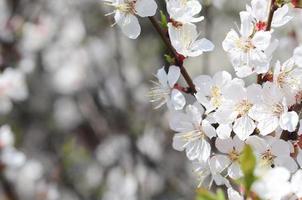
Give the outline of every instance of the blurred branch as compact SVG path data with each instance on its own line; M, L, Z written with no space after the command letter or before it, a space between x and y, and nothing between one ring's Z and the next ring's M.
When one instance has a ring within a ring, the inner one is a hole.
M125 75L123 72L122 65L123 67L122 60L121 48L121 44L120 35L118 29L114 29L115 47L115 58L117 65L118 74L120 79L121 80L123 89L125 96L126 103L128 108L132 108L133 103L133 97L131 91L131 90L128 85Z
M108 126L106 120L102 117L98 111L99 110L97 106L94 101L94 100L90 94L82 94L79 98L78 104L81 112L84 117L89 123L94 132L100 137L102 135L107 132L108 132Z
M8 200L19 200L19 199L15 190L13 186L6 178L2 172L0 174L0 181L5 195L7 199Z
M86 199L78 190L75 185L73 180L70 177L66 171L64 163L63 158L59 158L59 163L60 169L59 173L60 173L61 180L64 184L67 187L77 196L79 200L86 200Z

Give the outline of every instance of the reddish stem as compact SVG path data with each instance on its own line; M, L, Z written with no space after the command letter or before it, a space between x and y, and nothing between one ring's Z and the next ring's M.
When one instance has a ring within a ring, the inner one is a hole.
M181 73L189 87L189 89L188 93L190 93L193 95L197 92L195 88L195 86L192 80L192 79L183 65L183 63L184 57L176 52L170 41L167 37L165 33L161 28L156 19L152 16L148 18L149 19L154 27L161 37L161 38L170 52L174 58L176 62L176 64L180 69Z
M273 18L275 12L278 8L279 7L275 4L276 0L271 0L270 9L267 22L266 23L266 27L265 31L269 31L271 30L271 26ZM262 74L259 74L257 77L257 82L258 84L262 84L264 82Z

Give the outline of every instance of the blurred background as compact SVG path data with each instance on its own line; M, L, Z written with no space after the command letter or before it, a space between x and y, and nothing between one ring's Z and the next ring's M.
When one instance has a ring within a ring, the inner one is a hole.
M154 110L146 97L157 70L165 64L163 55L166 49L148 20L140 18L142 32L138 40L130 40L122 34L118 26L110 27L114 23L112 16L104 17L113 10L100 0L0 0L0 127L0 200L167 200L194 199L196 182L191 166L184 154L173 150L171 145L173 133L169 130L166 109ZM213 41L216 46L215 51L187 61L185 66L193 77L200 74L212 74L222 69L234 73L226 54L222 49L221 44L227 33L232 28L237 29L240 9L244 11L247 0L208 0L202 2L203 6L202 14L207 19L198 25L201 35ZM293 48L302 42L302 12L294 9L291 14L297 17L281 30L276 31L280 44L274 57L284 61L291 56ZM17 88L8 101L4 90L12 85ZM164 1L158 0L159 8L165 12ZM3 84L10 77L15 77L11 84ZM4 148L5 144L10 144L10 148Z

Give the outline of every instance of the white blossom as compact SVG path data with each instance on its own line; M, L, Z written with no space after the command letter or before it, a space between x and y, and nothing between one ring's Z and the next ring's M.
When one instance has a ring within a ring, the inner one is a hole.
M211 138L216 136L216 132L214 128L206 119L202 119L202 115L205 113L202 107L196 104L194 105L188 105L186 108L186 112L173 112L170 121L170 125L171 129L177 132L173 138L173 148L179 151L186 151L186 154L189 160L198 160L204 162L206 162L210 156L211 151L211 147L209 141Z
M284 197L290 193L291 189L290 182L289 184L290 172L286 169L281 167L277 167L275 168L270 170L262 176L261 175L260 179L255 182L252 187L252 190L258 194L261 198L265 199L276 200L280 200Z
M225 100L214 115L216 119L219 124L231 124L234 122L233 126L233 130L240 139L243 140L247 139L249 135L251 135L256 127L254 120L249 115L250 111L254 104L259 103L260 99L259 95L261 92L261 86L254 84L246 88L242 84L234 83L229 85L224 94Z
M180 23L182 24L199 22L203 20L205 18L202 16L198 17L194 17L198 14L199 14L202 9L202 7L199 1L197 0L185 0L187 1L181 0L166 0L167 8L168 14L169 12L170 18L171 20L177 22L175 23Z
M268 72L268 63L270 59L268 55L265 54L265 50L269 47L271 39L271 33L267 31L259 31L254 34L254 26L252 22L252 18L248 12L241 12L240 15L241 21L240 36L235 30L231 30L227 35L225 39L222 44L225 51L228 52L231 62L236 72L237 76L242 77L246 77L254 73L260 74Z
M297 165L295 161L291 156L291 149L289 143L285 142L284 140L271 137L261 138L257 136L252 136L247 139L247 144L251 145L259 161L259 165L261 169L261 167L267 168L279 166L287 168L290 172L295 172L293 171L297 170Z
M196 175L198 179L199 183L198 187L208 187L210 188L212 186L213 182L217 185L220 186L225 185L230 188L230 184L229 182L221 173L227 168L228 164L227 160L222 157L219 155L213 157L209 158L210 159L205 162L199 162L197 161L193 162L193 166L194 170L193 171Z
M254 105L251 109L249 114L252 118L258 122L257 127L259 130L261 135L268 135L274 131L280 126L283 130L287 130L291 132L295 130L297 126L299 118L296 112L288 110L288 105L284 96L282 92L279 87L274 84L270 82L266 82L263 86L262 97L262 102Z
M168 30L171 42L174 48L176 49L177 53L178 53L186 57L195 57L200 55L204 52L212 51L214 48L214 44L206 38L198 39L199 34L197 33L196 26L193 24L189 24L189 23L176 27L171 23L168 23Z
M267 19L269 7L270 5L270 1L266 0L252 0L251 2L251 6L246 6L247 11L248 11L253 18L253 20L255 24L256 30L265 30L267 25ZM277 9L274 13L271 25L273 27L280 27L288 23L292 18L292 17L287 15L289 11L289 7L286 4L281 7Z
M166 72L164 67L158 70L156 77L157 77L158 81L158 82L153 81L154 85L154 86L149 93L150 99L151 97L151 102L155 103L155 109L159 108L165 104L171 109L180 110L185 106L186 100L185 102L185 98L183 95L179 90L174 87L180 76L180 68L176 66L172 65L169 69L168 73Z
M289 59L284 63L282 64L278 61L275 66L273 78L274 78L274 82L282 91L286 99L286 102L290 105L292 105L296 103L296 98L297 94L301 91L302 87L302 68L299 68L295 67L295 63L293 59Z
M244 142L240 140L236 135L234 138L230 138L222 140L223 139L218 138L216 139L215 144L216 148L222 153L225 155L220 156L220 159L225 159L228 164L228 173L229 177L236 180L240 178L243 175L240 168L239 157L240 156L244 146Z
M195 95L198 102L202 104L206 109L206 114L207 114L217 109L222 103L224 99L223 94L222 94L224 90L232 80L232 77L228 72L224 71L220 71L215 74L212 79L210 76L205 75L201 75L194 79L194 83L196 87L197 91L196 95Z
M106 4L112 6L115 10L109 14L114 14L114 18L117 25L118 24L121 28L122 32L127 36L132 39L136 39L140 34L141 30L138 20L136 16L145 17L151 16L155 15L157 9L157 5L155 1L153 0L104 0Z
M4 148L8 146L12 146L14 143L14 136L10 127L11 126L5 125L4 125L0 127L0 149L3 148Z
M28 96L28 91L25 80L25 76L24 75L20 70L11 68L6 68L3 73L0 74L0 114L5 114L9 112L12 108L12 102L10 101L20 101L25 100Z
M14 135L10 127L11 126L5 125L0 127L0 164L1 164L9 168L15 168L19 167L23 165L25 161L25 155L21 152L16 149L15 150L14 144L15 140Z

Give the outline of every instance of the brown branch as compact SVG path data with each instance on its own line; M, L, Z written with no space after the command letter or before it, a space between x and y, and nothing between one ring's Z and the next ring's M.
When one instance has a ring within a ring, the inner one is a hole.
M6 178L2 172L0 172L0 182L2 186L2 189L7 199L8 200L17 200L19 199L16 192L14 187L13 186Z
M176 51L172 45L170 41L167 37L165 33L160 26L157 21L152 15L149 19L156 30L161 37L161 38L170 52L174 58L176 62L176 63L179 67L182 75L187 83L189 87L189 91L188 92L194 95L197 91L196 92L195 86L192 80L192 79L183 65L183 62L179 59L179 55Z
M275 4L276 0L271 0L270 9L269 15L268 18L266 27L266 31L270 31L271 30L271 26L273 18L275 12L278 8L279 7Z
M270 9L267 22L266 23L266 27L265 31L270 31L271 29L272 22L275 11L279 8L278 7L276 4L276 0L271 0L270 7ZM257 77L257 82L258 84L262 84L263 83L263 79L262 74L259 74Z

